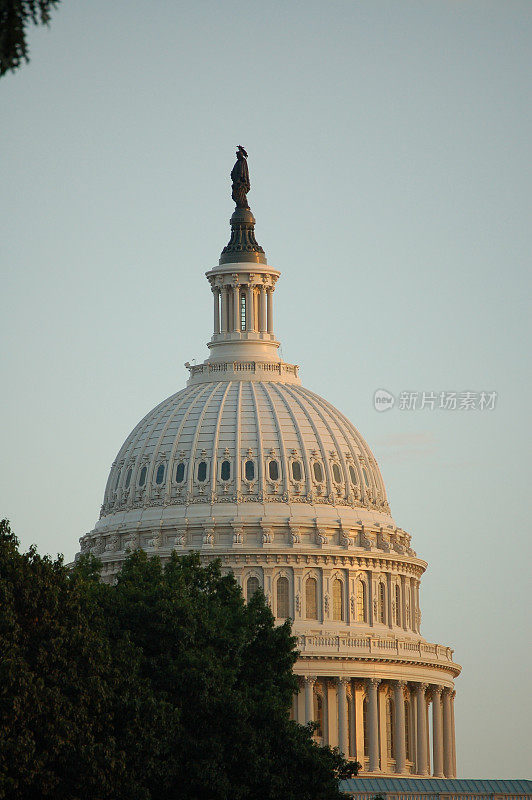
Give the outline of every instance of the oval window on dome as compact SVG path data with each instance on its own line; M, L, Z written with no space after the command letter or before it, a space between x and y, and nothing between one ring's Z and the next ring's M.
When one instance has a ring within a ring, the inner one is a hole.
M125 489L128 489L130 485L132 474L132 470L133 469L129 468L126 476L125 487Z
M351 481L355 486L357 483L357 478L355 469L353 465L349 465L349 473Z
M318 482L322 482L323 480L323 470L320 462L314 462L313 467L313 471L315 480Z
M367 472L365 468L362 469L365 484L367 485L365 486L369 486L369 481Z
M269 474L270 480L275 481L279 480L279 466L277 460L271 460L269 463Z
M203 482L206 481L207 475L207 464L205 461L201 461L198 466L197 474L197 478L199 482Z
M176 483L181 483L184 481L185 471L185 464L180 462L177 466L176 471L176 478L175 476Z
M162 484L164 480L165 470L165 465L161 463L158 467L156 475L156 482L157 486Z
M245 479L249 481L254 480L255 474L255 463L251 460L247 460L245 463Z
M229 460L224 460L221 465L221 470L220 474L221 476L221 480L227 481L230 479L231 471L231 466Z
M146 466L143 466L140 472L139 481L139 486L142 487L144 486L146 482L147 468Z
M302 471L301 464L299 461L295 461L293 462L292 463L292 476L295 481L301 481L302 479Z
M332 468L334 481L337 483L341 483L341 473L339 465L337 463L333 463Z

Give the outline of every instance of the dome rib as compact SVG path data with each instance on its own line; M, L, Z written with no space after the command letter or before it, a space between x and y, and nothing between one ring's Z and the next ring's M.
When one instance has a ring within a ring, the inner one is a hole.
M235 441L235 495L237 499L240 496L241 488L241 471L240 467L241 459L241 411L242 389L243 385L241 381L238 384L238 389L236 401L236 407L235 424L236 428Z
M190 452L190 465L187 485L189 494L192 495L194 482L194 477L196 458L196 452L197 444L200 434L205 414L215 394L223 384L222 382L217 382L210 393L201 410L199 418L197 422L193 440ZM207 384L208 387L211 384Z
M263 463L263 445L260 420L257 397L254 384L251 381L249 385L253 401L255 414L255 421L257 433L257 449L258 453L257 457L258 475L259 497L262 501L265 485Z
M288 466L284 439L278 415L268 389L268 384L264 383L261 384L261 388L268 401L275 424L277 432L283 475L282 481L283 489L283 493L289 493L289 481Z
M229 381L223 394L218 412L213 440L212 451L211 476L211 491L214 496L216 490L217 474L217 462L219 457L218 450L219 432L225 404L227 396L232 385L232 381Z
M175 436L169 460L169 466L166 478L166 492L167 496L171 494L172 478L173 469L181 435L190 413L196 404L206 393L208 389L208 384L201 387L201 391L189 394L186 398L190 400L189 405L186 409ZM180 410L183 404L181 403L178 410Z
M306 492L308 495L312 491L312 487L310 471L310 461L303 437L292 408L288 402L286 397L280 390L278 384L272 383L272 387L284 404L292 421L296 435L300 445L301 457L304 463Z

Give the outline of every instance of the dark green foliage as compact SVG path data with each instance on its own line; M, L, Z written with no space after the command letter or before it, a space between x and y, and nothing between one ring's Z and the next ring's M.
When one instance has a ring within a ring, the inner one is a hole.
M29 23L49 25L51 9L57 6L61 0L0 0L0 77L10 70L15 71L23 61L29 62L29 52L26 39L27 27Z
M44 798L96 800L245 800L326 800L340 798L336 781L354 773L338 753L315 744L311 729L290 721L288 711L295 686L292 668L296 655L288 623L277 628L262 594L257 594L247 606L233 576L222 576L218 563L202 568L197 554L171 558L167 566L139 551L128 556L116 586L103 585L98 578L99 561L85 556L70 573L60 560L39 557L34 548L22 555L6 521L0 524L0 798Z

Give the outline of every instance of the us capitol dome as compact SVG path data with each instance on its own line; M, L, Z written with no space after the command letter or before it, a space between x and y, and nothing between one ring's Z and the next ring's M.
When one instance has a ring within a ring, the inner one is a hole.
M249 181L246 152L240 147L231 176L236 209L231 218L231 237L216 266L205 273L213 295L213 330L206 362L188 367L188 385L149 411L128 436L111 467L100 516L95 528L80 539L81 553L94 552L102 561L102 579L112 583L128 551L139 547L166 560L171 552L200 551L204 563L220 558L223 570L233 572L247 599L261 587L278 622L291 617L300 655L295 668L301 691L294 697L292 715L298 722L318 721L316 738L362 763L362 775L455 777L454 678L461 672L449 647L427 642L420 633L419 586L427 564L411 549L411 536L396 524L391 514L382 477L370 448L352 423L324 398L302 386L297 366L281 361L274 331L273 296L280 273L269 265L254 233L255 220L247 203Z

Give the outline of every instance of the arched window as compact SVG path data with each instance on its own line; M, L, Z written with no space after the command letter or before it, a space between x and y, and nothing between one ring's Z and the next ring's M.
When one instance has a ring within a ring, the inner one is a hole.
M306 618L316 620L318 619L317 606L317 581L315 578L309 577L306 582L305 588L306 608Z
M383 582L379 583L378 618L380 623L385 623L386 619L385 608L385 601L386 595L385 590L385 586Z
M369 747L368 714L368 702L367 698L364 698L363 703L363 742L364 756L368 758L369 752Z
M279 466L277 460L271 460L269 463L269 476L272 481L277 481L279 478Z
M140 472L139 479L139 486L142 487L144 486L146 482L147 468L146 466L143 466Z
M294 480L298 482L302 480L302 473L301 464L299 461L295 461L293 462L292 463L292 476Z
M340 483L341 481L341 473L339 465L337 463L333 463L332 468L333 474L333 478L336 483Z
M317 723L317 728L314 735L319 738L323 738L323 703L322 696L316 692L314 695L314 719Z
M395 585L395 624L400 626L401 612L401 594L399 585Z
M130 485L132 474L132 468L129 468L126 476L125 487L125 489L128 489Z
M277 611L277 617L287 619L289 616L290 611L289 606L289 579L285 576L280 576L277 581L276 589Z
M205 482L207 477L207 464L205 461L201 461L198 465L197 474L197 480L200 482Z
M410 608L408 603L406 603L405 609L406 623L407 627L410 627Z
M405 742L406 758L411 761L412 759L412 747L411 732L411 728L410 713L411 715L410 702L407 700L405 700Z
M258 590L260 586L259 580L256 576L252 576L248 578L246 586L246 596L248 602L252 597Z
M393 737L393 715L394 717L393 700L389 697L386 702L386 736L387 758L391 760L394 756Z
M177 466L176 471L176 475L175 479L177 483L181 483L184 481L185 471L185 464L181 462Z
M231 470L231 465L228 460L224 460L221 465L221 473L220 471L221 480L226 481L230 480Z
M119 469L117 476L116 475L115 488L115 492L118 488L118 487L121 475L121 471Z
M367 485L365 486L369 486L368 474L365 468L362 469L365 484Z
M367 604L366 591L366 585L364 581L358 579L356 587L356 617L357 621L362 622L367 622L366 613Z
M353 465L349 465L349 472L351 481L355 486L357 483L357 478L355 469Z
M344 617L343 608L343 582L336 578L333 582L333 619L336 620L343 621Z
M156 476L156 484L160 486L163 482L165 473L165 466L164 464L160 464L157 469Z
M245 463L245 479L249 481L254 480L255 474L255 466L253 460L247 460Z
M321 464L321 463L316 461L313 465L313 469L314 477L317 482L323 482L323 470Z

